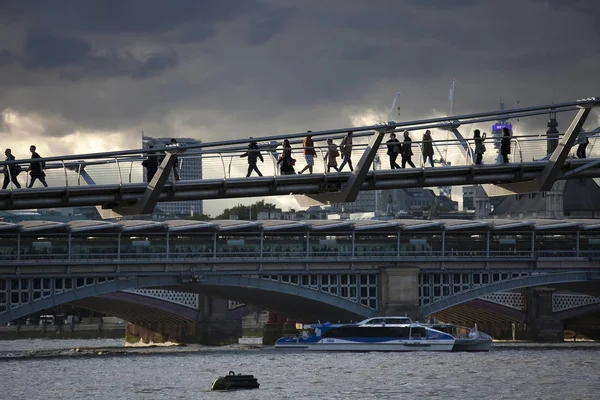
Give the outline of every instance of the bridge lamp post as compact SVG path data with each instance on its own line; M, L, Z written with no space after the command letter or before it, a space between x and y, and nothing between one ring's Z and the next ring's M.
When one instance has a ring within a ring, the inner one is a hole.
M17 235L17 261L21 260L20 259L21 237L21 232L18 232Z
M490 238L491 234L490 233L490 229L488 229L486 233L486 258L489 259L490 255Z
M306 235L305 233L306 241L306 250L305 254L307 259L309 258L310 250L310 231L308 230L306 230Z
M218 231L215 230L213 233L213 259L216 259L217 257L217 247Z
M121 250L121 239L122 233L120 230L117 234L117 259L120 260Z
M72 244L72 233L70 229L67 234L67 238L68 242L67 248L68 254L67 253L68 260L71 260Z
M576 243L575 256L578 257L579 257L580 251L580 230L577 230L576 235Z
M355 253L355 230L353 227L352 232L352 238L351 255L352 259L354 259Z
M444 258L445 254L445 233L446 233L445 229L442 228L441 237L441 255L442 259Z
M165 241L166 241L165 246L165 257L167 261L169 259L170 247L170 232L167 228L166 232Z
M397 257L398 261L400 258L400 254L401 254L400 250L401 240L400 235L401 237L401 232L399 228L397 231Z
M536 230L532 229L531 238L531 257L534 258L535 254L535 231Z

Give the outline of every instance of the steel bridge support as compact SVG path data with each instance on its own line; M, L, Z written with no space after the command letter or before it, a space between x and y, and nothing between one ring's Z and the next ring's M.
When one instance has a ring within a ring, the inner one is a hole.
M384 127L373 132L370 137L366 148L355 168L351 173L349 178L342 190L337 192L301 195L295 195L296 199L301 206L319 205L326 204L351 202L355 201L357 197L376 156L385 134L393 132L394 127Z
M596 98L591 98L588 103L580 105L577 113L558 145L550 157L547 164L538 177L528 181L517 182L498 184L488 184L482 185L488 196L498 196L530 193L550 190L556 181L573 145L583 126L592 108L600 106L600 101Z

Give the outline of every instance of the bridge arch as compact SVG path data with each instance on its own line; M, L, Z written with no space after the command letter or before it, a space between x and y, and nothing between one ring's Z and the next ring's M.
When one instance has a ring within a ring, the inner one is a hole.
M505 291L528 287L590 281L600 279L600 273L587 271L575 271L571 272L566 272L534 275L507 280L484 286L479 287L461 292L457 294L447 297L421 307L421 311L424 316L428 316L449 308L469 301L488 294Z
M96 298L101 301L103 297L115 299L113 293L128 289L146 288L153 287L214 296L237 301L273 311L299 319L319 319L340 320L359 319L377 315L377 311L351 300L314 289L288 283L272 281L256 277L208 275L199 279L193 279L183 282L180 276L159 276L112 280L90 286L69 290L12 308L0 314L0 325L60 304L80 301L85 304L87 298ZM192 316L189 312L179 316L179 318L188 319ZM120 301L127 301L123 297Z
M332 320L353 320L377 316L377 311L351 300L315 289L289 283L264 279L257 277L226 275L208 275L200 278L195 282L186 283L178 286L177 290L207 294L256 306L301 320L327 319Z
M116 279L81 288L76 288L69 290L47 297L27 303L15 308L8 308L7 312L0 313L0 324L6 323L54 306L91 297L120 291L122 290L138 288L168 286L179 283L179 278L174 276L156 276L152 277L144 277L128 279Z

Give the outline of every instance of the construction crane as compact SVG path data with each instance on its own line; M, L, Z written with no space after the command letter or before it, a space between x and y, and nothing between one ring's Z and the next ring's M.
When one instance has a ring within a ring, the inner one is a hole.
M439 156L439 159L433 161L440 163L443 167L452 165L448 160L447 156L448 148L449 130L446 130L446 140L443 151L443 155L439 147L434 143L434 147ZM456 79L453 79L449 92L449 105L448 116L451 117L454 113L454 96L456 84ZM452 194L452 190L451 186L438 186L439 194L441 196L445 196L451 199Z

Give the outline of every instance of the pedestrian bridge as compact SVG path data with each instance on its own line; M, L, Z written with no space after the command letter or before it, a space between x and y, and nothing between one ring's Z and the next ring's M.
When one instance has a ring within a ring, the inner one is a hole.
M301 205L353 202L360 191L416 187L448 187L456 185L483 184L489 195L535 192L549 190L557 179L600 177L600 159L593 158L576 160L571 158L572 148L591 110L600 104L600 99L594 97L573 102L483 113L400 122L391 121L377 125L312 132L319 161L323 160L326 150L325 139L330 138L339 141L350 130L355 138L352 155L357 161L353 172L325 173L325 161L316 162L314 175L278 175L277 159L281 151L281 139L289 139L301 166L303 148L299 144L306 133L288 134L255 138L266 161L261 167L265 176L245 178L245 158L239 157L246 149L247 139L204 143L196 145L41 158L45 164L49 188L15 189L12 185L0 193L0 210L90 206L97 206L105 217L151 214L157 202L265 196L295 195ZM466 139L459 129L476 127L499 119L532 117L541 114L576 112L573 122L561 135L549 138L542 135L512 135L510 163L496 164L499 137L488 136L484 165L473 165L473 139ZM423 142L417 138L412 141L417 168L387 170L384 137L389 133L407 131L420 133L427 129L433 130L436 168L425 168L420 151ZM151 182L145 183L142 162L154 151L162 153L164 158ZM188 166L196 167L201 162L202 176L186 174ZM22 164L26 169L31 160L14 160L0 165ZM180 181L171 180L173 168L179 168ZM556 149L549 155L546 151L548 139ZM599 128L588 133L594 141ZM26 184L27 173L16 177Z
M600 223L596 220L471 220L307 221L154 221L123 220L118 222L94 221L72 221L68 223L33 221L0 225L0 324L67 302L93 302L91 308L99 309L102 302L120 302L116 292L134 289L165 290L225 298L302 319L351 319L387 313L408 312L415 315L428 316L488 296L522 288L544 286L597 297L600 271ZM179 308L173 312L181 318L189 318L190 312Z

